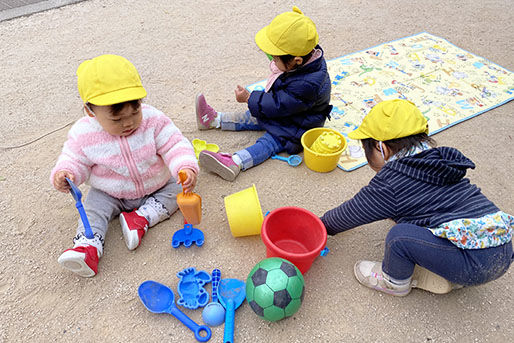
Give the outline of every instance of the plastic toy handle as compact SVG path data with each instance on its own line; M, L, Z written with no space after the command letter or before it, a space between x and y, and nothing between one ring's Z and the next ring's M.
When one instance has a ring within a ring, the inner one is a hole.
M276 155L274 155L270 158L274 159L278 159L279 160L288 162L289 161L288 158L282 156Z
M190 235L191 235L193 229L193 225L192 224L188 224L186 220L183 228L185 235L189 236Z
M85 230L85 234L88 239L93 239L94 235L91 228L86 214L82 204L81 199L82 195L79 188L68 178L66 176L66 180L71 188L70 191L76 203L76 207L78 211Z
M212 272L211 276L212 282L212 302L218 302L218 298L217 294L218 292L218 288L220 281L221 277L221 273L219 269L214 269Z
M190 195L190 194L185 192L184 186L183 186L185 181L187 180L187 175L184 171L180 170L178 174L179 181L182 187L182 195L185 197Z
M76 207L78 211L85 230L85 236L89 239L93 239L94 235L91 228L86 214L83 206L81 202L76 202Z
M195 337L197 341L202 342L207 342L211 337L212 333L209 327L203 325L199 325L182 312L174 306L170 309L170 313L180 321L192 331L194 332ZM207 332L206 333L205 337L200 334L203 331Z
M182 185L187 179L187 175L184 171L180 170L178 174L179 178L179 181Z
M234 330L234 321L235 313L234 302L232 299L228 299L227 303L226 312L225 322L224 333L224 343L231 343L233 342Z

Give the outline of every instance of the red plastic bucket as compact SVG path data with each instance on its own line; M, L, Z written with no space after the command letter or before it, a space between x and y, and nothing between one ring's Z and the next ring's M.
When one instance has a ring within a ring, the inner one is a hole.
M320 254L326 245L327 237L326 229L320 219L312 213L304 209L296 207L282 207L270 212L264 219L261 232L261 238L267 248L267 257L281 257L293 263L303 274L309 270L313 262Z

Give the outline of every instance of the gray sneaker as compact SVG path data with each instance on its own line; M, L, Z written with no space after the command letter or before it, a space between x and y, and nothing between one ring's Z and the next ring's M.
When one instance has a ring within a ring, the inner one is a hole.
M358 261L354 266L354 274L358 281L363 285L369 288L395 296L404 296L408 295L411 289L410 283L400 286L392 283L384 277L382 270L382 262L366 261Z

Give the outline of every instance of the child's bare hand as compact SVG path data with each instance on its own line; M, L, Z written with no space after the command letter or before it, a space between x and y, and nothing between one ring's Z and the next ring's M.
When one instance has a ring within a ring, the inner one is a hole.
M66 180L66 178L70 179L73 182L75 182L75 178L73 174L67 171L59 171L54 174L53 183L54 187L59 191L64 193L68 193L70 188L69 184Z
M247 103L250 96L250 92L244 88L242 86L238 85L235 91L236 100L241 103Z
M186 168L181 170L181 172L184 172L187 176L186 180L182 183L184 193L188 193L193 191L193 190L196 185L197 180L197 176L195 172L191 169ZM178 184L181 181L177 181Z

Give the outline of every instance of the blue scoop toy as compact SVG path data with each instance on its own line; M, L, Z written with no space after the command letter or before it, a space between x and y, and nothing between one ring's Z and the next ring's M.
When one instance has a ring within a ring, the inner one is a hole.
M68 178L66 178L66 180L70 186L70 192L75 200L76 202L76 207L78 211L84 227L85 231L85 236L89 239L93 239L94 235L91 228L85 211L81 201L82 195L82 194L78 187Z
M274 155L270 157L273 159L284 161L285 161L291 166L295 167L301 164L302 162L302 157L298 155L290 155L289 157L285 157L277 155Z
M244 281L236 279L221 279L218 289L218 298L226 310L224 332L224 343L234 343L234 323L235 311L242 303L246 297L246 290Z
M167 313L173 315L194 333L196 340L200 342L206 342L210 339L212 334L209 327L202 325L200 326L178 309L175 304L173 291L168 287L155 281L147 280L140 285L138 289L138 294L144 306L152 313ZM205 336L200 334L205 331Z

